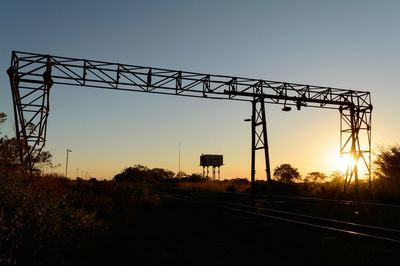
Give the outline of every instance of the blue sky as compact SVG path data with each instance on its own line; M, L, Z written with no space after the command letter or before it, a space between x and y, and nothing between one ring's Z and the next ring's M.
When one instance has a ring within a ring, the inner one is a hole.
M371 91L373 106L373 148L399 143L400 124L398 120L400 92L399 72L400 52L400 2L396 1L115 1L13 1L3 0L0 9L0 110L9 114L9 120L1 129L9 136L13 135L12 103L6 70L10 64L11 50L17 50L148 66L285 81ZM187 172L201 172L198 156L202 153L224 153L226 164L221 171L224 178L249 176L250 156L250 126L242 121L250 116L251 104L99 90L80 87L54 86L51 93L51 109L46 148L53 153L55 163L62 164L56 171L64 173L65 149L71 148L69 173L74 177L76 173L110 179L125 167L140 163L152 167L162 167L178 171L178 145L181 140L182 154L181 169ZM280 106L267 105L267 114L272 168L281 163L290 163L305 174L311 171L323 171L329 173L337 168L339 149L339 113L331 110L308 109L283 113ZM264 178L261 152L257 164L257 178Z

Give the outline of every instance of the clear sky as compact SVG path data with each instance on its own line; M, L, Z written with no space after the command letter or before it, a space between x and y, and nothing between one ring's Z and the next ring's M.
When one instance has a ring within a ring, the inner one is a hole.
M82 58L216 74L222 74L370 91L374 107L372 124L373 148L399 143L400 57L400 1L337 0L291 1L160 1L96 1L68 0L36 1L2 0L0 10L0 111L9 114L9 120L2 128L2 132L13 136L12 100L6 71L10 63L11 51L16 50ZM199 157L201 153L223 154L225 163L221 171L223 178L248 177L250 168L250 124L242 121L251 115L251 104L191 98L99 90L81 87L53 86L51 93L51 108L46 149L52 152L55 162L62 165L55 170L63 174L65 167L66 148L71 149L69 169L69 176L82 175L111 178L126 167L136 164L178 170L178 146L181 141L181 170L188 172L200 172ZM291 163L303 174L313 171L321 171L328 174L339 167L339 111L306 108L301 111L281 112L281 106L266 105L272 169L282 163ZM265 179L262 152L257 154L257 179Z

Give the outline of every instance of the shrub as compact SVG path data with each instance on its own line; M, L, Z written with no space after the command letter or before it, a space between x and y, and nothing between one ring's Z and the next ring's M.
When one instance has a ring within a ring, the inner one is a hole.
M73 206L68 200L62 184L63 180L52 180L36 178L31 180L18 176L9 177L2 175L0 179L0 227L0 264L51 264L65 261L65 251L74 253L79 251L79 243L85 239L104 229L104 223L96 217L95 213Z
M150 169L145 166L139 165L134 165L136 166L126 168L122 172L114 176L114 181L121 182L132 182L141 183L145 182L150 183L159 181L163 179L169 179L175 176L174 172L169 170L160 168L156 168Z

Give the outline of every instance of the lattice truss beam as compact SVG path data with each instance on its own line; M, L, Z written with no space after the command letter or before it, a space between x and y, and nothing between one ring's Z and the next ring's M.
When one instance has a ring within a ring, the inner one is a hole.
M334 109L340 109L342 124L347 125L347 129L341 127L341 152L361 157L370 170L370 149L371 117L372 106L369 92L275 81L219 75L215 75L115 63L22 52L12 52L12 62L8 71L13 98L16 123L17 137L24 141L28 156L22 158L32 168L34 163L32 159L35 149L42 149L46 138L46 128L49 111L49 91L53 84L91 87L105 89L131 91L193 97L239 101L248 101L252 102L256 99L262 99L263 103L278 104L286 106L307 107ZM367 131L368 138L367 149L362 148L360 136L360 131ZM349 129L352 133L348 136ZM362 155L369 153L367 157Z

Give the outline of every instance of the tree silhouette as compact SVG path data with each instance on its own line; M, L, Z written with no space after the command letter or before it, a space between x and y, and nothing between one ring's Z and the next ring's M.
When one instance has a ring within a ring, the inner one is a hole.
M400 145L394 145L387 148L381 148L381 153L377 155L375 162L374 160L375 170L375 174L384 180L400 185Z
M4 112L0 112L0 124L4 123L6 121L7 117L7 116Z
M36 131L35 124L34 124L30 122L31 123L27 123L26 128L27 134L30 135L35 133Z
M335 184L336 184L340 185L344 183L345 178L344 174L339 171L334 171L329 175L330 183Z
M274 177L278 179L280 181L288 183L293 182L294 179L299 179L300 177L300 175L296 168L293 167L289 164L281 164L281 165L276 167L274 170Z
M309 173L308 173L304 180L306 182L320 183L325 181L327 177L324 173L320 172L311 172Z
M125 169L114 177L114 180L120 182L127 182L125 181L132 182L138 182L145 181L149 176L149 169L145 166L139 165L139 164L132 167L129 167Z
M154 168L150 170L151 176L152 178L156 179L169 178L173 178L175 175L175 173L169 170L161 168Z
M186 173L182 171L179 171L176 175L175 177L179 179L188 177L189 175Z
M185 181L194 182L202 182L208 179L204 178L203 177L201 174L197 173L194 173L186 177L181 179L181 180Z
M2 137L0 140L0 173L9 172L13 172L23 170L23 165L21 164L20 153L19 147L23 144L15 138ZM48 167L52 168L53 166L52 161L52 157L51 153L47 151L42 151L38 156L39 150L34 150L33 155L34 160L33 162L37 168L42 169ZM24 157L28 156L27 152Z
M158 180L165 178L171 178L175 176L175 173L171 171L166 169L158 168L149 169L148 167L140 165L134 165L136 166L126 168L120 173L114 176L114 180L118 182L145 182L150 181L150 182Z
M3 112L0 112L0 125L4 123L7 119L7 115ZM1 135L1 130L0 133Z

